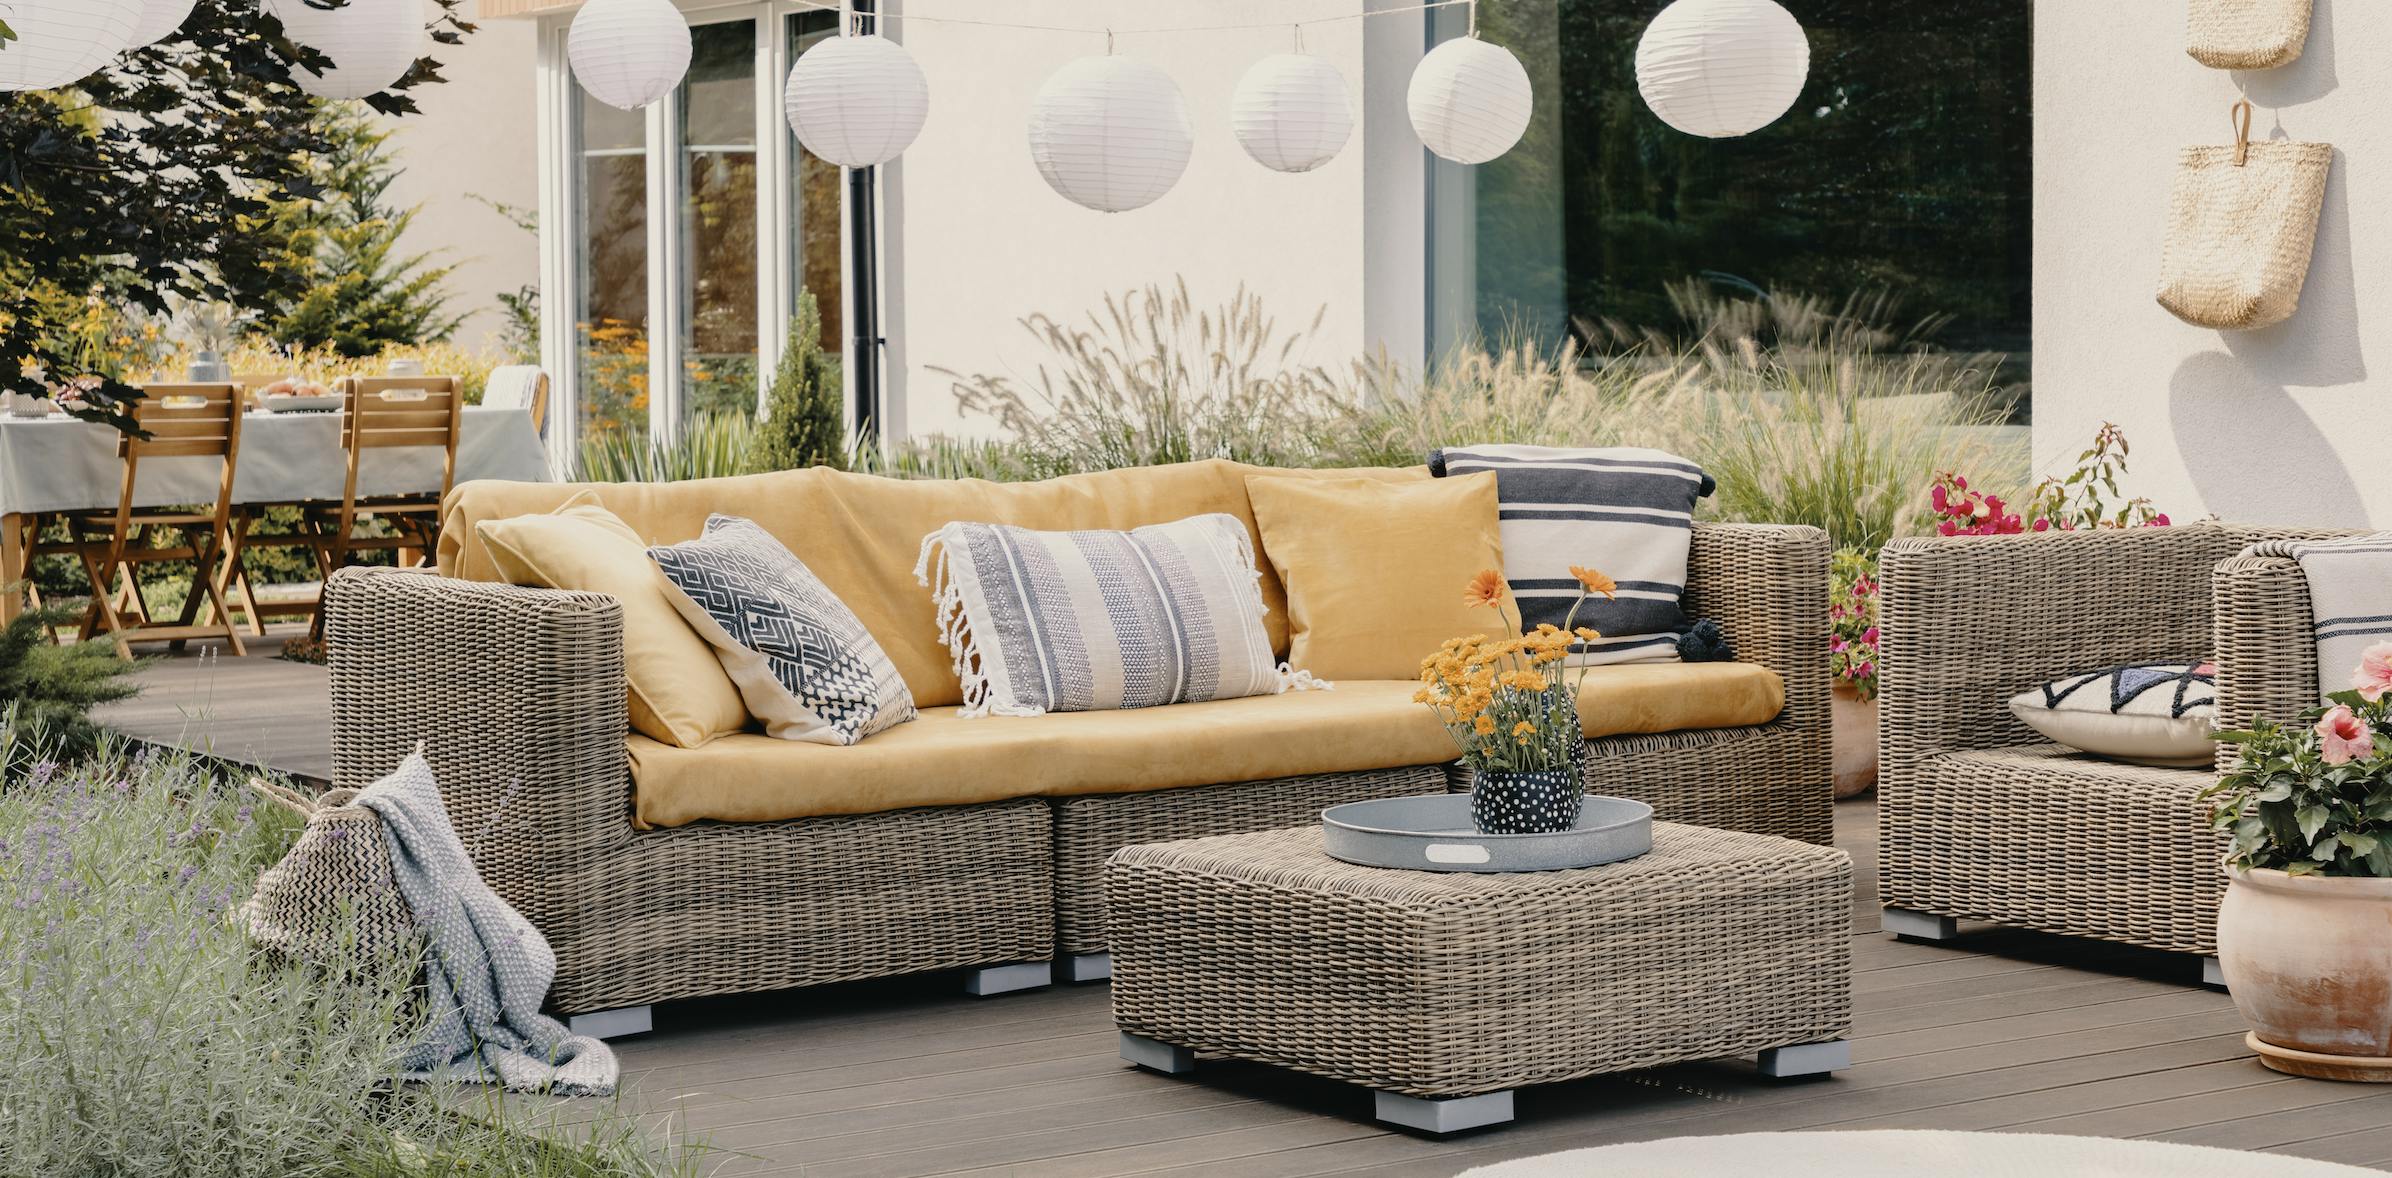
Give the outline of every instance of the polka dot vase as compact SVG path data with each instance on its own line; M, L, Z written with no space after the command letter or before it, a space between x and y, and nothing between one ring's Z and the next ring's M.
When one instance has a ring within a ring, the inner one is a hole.
M1481 771L1477 776L1472 792L1472 814L1479 832L1485 834L1532 834L1553 833L1574 828L1580 811L1582 783L1575 770L1548 770L1532 772Z

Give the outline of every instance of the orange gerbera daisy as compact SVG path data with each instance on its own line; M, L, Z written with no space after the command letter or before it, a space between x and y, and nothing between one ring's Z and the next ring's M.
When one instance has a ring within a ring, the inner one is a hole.
M1571 573L1588 593L1600 595L1608 599L1615 599L1618 586L1612 578L1598 570L1573 565L1568 567Z
M1500 609L1504 591L1504 581L1499 571L1494 569L1483 569L1470 581L1465 597L1469 605Z

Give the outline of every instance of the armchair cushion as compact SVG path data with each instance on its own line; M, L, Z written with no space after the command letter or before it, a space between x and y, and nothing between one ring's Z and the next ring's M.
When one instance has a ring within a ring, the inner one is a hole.
M1413 701L1416 682L1348 680L1330 689L1136 709L963 719L959 706L924 708L919 718L846 748L778 741L754 733L726 737L703 749L679 749L637 735L629 739L638 818L643 827L671 827L702 820L760 822L937 805L966 805L1021 797L1108 794L1441 763L1454 759L1456 748L1429 708ZM1749 663L1631 665L1591 669L1579 698L1589 737L1750 726L1774 719L1784 692L1773 671Z
M668 583L649 558L640 536L585 491L549 513L479 521L474 529L499 581L540 588L603 593L622 601L625 672L629 690L629 723L640 734L677 746L693 748L748 725L748 712L739 692L706 642L687 624L668 598Z

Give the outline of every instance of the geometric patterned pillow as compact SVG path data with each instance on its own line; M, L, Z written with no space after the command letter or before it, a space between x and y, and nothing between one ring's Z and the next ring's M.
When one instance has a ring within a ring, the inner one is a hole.
M2215 721L2215 665L2206 661L2197 663L2137 664L2072 675L2030 689L2010 699L2011 710L2020 720L2054 742L2095 755L2139 763L2174 766L2200 766L2210 763L2216 746L2209 737Z
M758 525L742 518L714 515L708 520L702 538L647 550L673 589L669 596L691 626L709 642L749 708L774 738L852 746L873 733L916 718L914 699L893 663L851 610L788 549Z

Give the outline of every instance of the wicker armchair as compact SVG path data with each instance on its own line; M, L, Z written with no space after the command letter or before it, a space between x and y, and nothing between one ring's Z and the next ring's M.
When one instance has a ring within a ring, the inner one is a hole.
M2044 741L2009 713L2006 698L2052 678L2106 666L2211 656L2220 663L2221 717L2227 724L2301 705L2315 690L2305 590L2282 563L2235 556L2247 545L2291 533L2204 523L2160 529L1896 541L1883 560L1880 884L1887 932L1932 939L1951 936L1957 919L1969 919L2201 955L2213 954L2222 844L2208 829L2198 793L2215 779L2210 771L2132 766L2078 754Z

